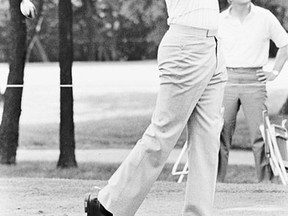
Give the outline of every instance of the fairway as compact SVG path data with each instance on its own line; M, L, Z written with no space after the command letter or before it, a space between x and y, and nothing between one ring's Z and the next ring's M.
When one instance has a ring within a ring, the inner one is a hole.
M53 216L75 216L84 215L83 208L83 200L84 194L93 190L94 185L102 187L107 183L103 181L50 179L13 178L11 179L0 179L0 215L3 216L19 215L24 216L34 216L38 215ZM217 189L215 203L215 212L213 216L288 216L288 188L281 185L249 184L242 185L240 184L218 184ZM137 213L136 216L165 216L180 215L182 209L185 189L185 183L180 184L168 182L156 182Z
M0 212L1 216L288 216L288 0L217 0L164 0L160 1L102 0L0 0Z
M158 70L156 61L137 61L133 62L76 62L73 66L74 117L75 125L75 136L78 149L113 148L129 148L133 146L141 136L149 124L155 104L159 85ZM59 125L60 117L59 113L60 107L60 88L59 84L60 74L58 63L28 63L25 69L23 100L22 101L22 111L20 119L20 131L19 148L53 149L58 148L59 138ZM267 84L268 97L267 104L269 109L269 113L273 115L277 114L287 97L288 93L287 83L288 83L287 65L276 80ZM249 149L246 124L243 120L243 115L240 111L239 119L235 135L235 146L239 149ZM2 63L0 66L0 88L3 90L6 81L8 70L8 65ZM272 58L267 66L268 68L272 66L274 61ZM182 136L179 145L182 145L185 136ZM2 108L0 103L0 114Z
M159 82L156 61L145 61L143 62L91 63L75 63L73 71L74 89L74 111L77 149L115 148L132 147L141 136L144 129L148 126L155 103ZM6 178L0 177L0 216L16 215L27 216L41 215L50 216L74 216L84 215L83 208L83 198L85 193L90 191L93 185L103 187L107 181L44 178L47 175L59 177L59 173L54 164L45 166L40 164L42 169L43 178L25 178L20 175L16 177L12 176ZM59 70L57 62L47 64L28 64L26 68L25 83L22 106L22 113L20 121L20 148L45 149L58 149L59 97ZM288 188L281 185L271 184L218 184L215 203L215 216L288 216ZM157 181L148 195L136 216L162 216L180 215L184 200L185 183L179 184L172 182L163 182ZM268 85L268 107L271 114L276 114L286 99L288 91L287 85L288 81L288 73L285 68L276 81ZM7 64L0 64L0 79L2 87L5 82L5 73L8 69ZM96 171L91 169L86 174L90 180ZM251 179L255 179L253 168L249 167ZM29 168L31 163L20 163ZM242 131L241 138L247 138ZM88 163L87 168L92 167ZM244 141L239 142L247 145Z

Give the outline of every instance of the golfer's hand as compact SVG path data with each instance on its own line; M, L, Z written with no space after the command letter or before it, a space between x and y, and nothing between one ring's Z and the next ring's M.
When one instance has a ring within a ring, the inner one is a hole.
M278 74L276 74L272 71L270 71L258 70L256 73L257 76L259 81L262 83L266 83L268 81L272 81L276 78Z
M23 15L28 18L33 19L37 14L36 8L35 7L33 3L29 0L22 0L21 4L20 5L20 9Z

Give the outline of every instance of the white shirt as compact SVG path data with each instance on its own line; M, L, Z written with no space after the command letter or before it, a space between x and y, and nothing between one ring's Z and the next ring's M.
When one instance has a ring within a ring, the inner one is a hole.
M221 13L220 17L218 33L227 67L261 67L268 63L270 39L275 43L278 48L288 44L288 35L275 16L269 11L263 8L256 6L251 3L251 10L250 12L242 23L238 18L231 16L230 11L231 7Z
M219 14L219 9L218 0L166 0L167 9L168 13L168 22L167 20L168 25L175 24L195 27L198 28L209 29L214 30L218 28Z

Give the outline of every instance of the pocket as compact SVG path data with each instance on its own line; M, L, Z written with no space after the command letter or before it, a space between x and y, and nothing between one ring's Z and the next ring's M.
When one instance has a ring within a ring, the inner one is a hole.
M218 39L217 48L217 54L216 52L217 58L217 66L215 75L216 74L221 74L222 76L222 81L226 81L228 80L228 76L227 72L226 63L222 49L221 42L220 44Z
M158 63L158 68L161 74L177 74L175 73L179 71L179 61L180 63L182 57L183 45L179 39L179 38L170 35L166 33L161 42L158 49L157 61Z

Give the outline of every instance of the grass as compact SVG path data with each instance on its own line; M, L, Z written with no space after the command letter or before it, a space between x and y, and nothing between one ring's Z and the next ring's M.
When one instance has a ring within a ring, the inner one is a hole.
M132 116L130 117L120 117L95 121L80 122L75 124L76 141L78 149L88 149L111 148L131 148L141 137L150 122L150 116ZM41 149L58 149L58 124L42 124L40 125L29 125L21 126L20 143L20 148ZM182 146L185 140L184 133L180 139L177 144Z
M79 163L77 168L64 169L60 169L56 168L56 162L22 162L14 166L0 165L0 178L12 178L16 177L39 178L54 178L71 179L100 180L108 180L115 171L118 168L119 164L112 164L90 163ZM236 166L232 165L234 166L229 166L226 181L230 183L255 183L256 176L254 167L250 166ZM169 181L176 182L178 178L177 176L172 176L171 173L172 168L172 164L166 164L158 179L160 181Z
M234 136L233 137L231 149L247 150L251 150L252 149L250 143L248 127L246 122L244 118L238 120ZM270 115L271 124L272 123L281 125L282 118L283 119L288 119L288 116L283 116L277 115L273 114L275 115Z
M156 97L156 93L149 93L137 92L135 93L127 93L123 94L117 93L112 93L101 95L93 95L83 96L75 99L75 133L76 145L78 149L116 148L131 148L141 137L150 122L153 110L155 106ZM55 123L40 123L36 124L20 124L20 137L19 146L22 148L43 149L57 149L59 145L59 124ZM232 149L251 150L247 125L243 117L238 117L237 126L233 140ZM176 146L181 147L185 141L185 134L183 133ZM272 122L279 122L280 117L275 115L271 116ZM45 111L37 114L45 117Z
M156 94L150 93L138 93L116 94L110 94L98 96L88 96L77 99L75 103L85 105L85 108L80 111L75 110L75 136L78 149L110 148L129 148L135 144L141 137L150 122L156 99ZM39 124L20 124L20 139L19 143L21 148L45 149L54 149L58 148L59 138L59 124L53 123L43 123ZM177 144L182 146L185 139L184 133Z
M106 119L94 120L82 122L75 122L76 144L78 149L88 149L111 148L132 148L139 138L140 139L145 130L150 123L151 115L147 115L139 116L140 115L116 117ZM20 132L20 148L41 149L58 149L59 137L58 133L59 128L58 124L39 124L35 125L22 125ZM249 132L244 118L237 121L237 127L233 139L232 149L251 150L251 147L249 139ZM185 133L183 133L178 142L176 147L181 147L185 141ZM272 122L279 123L282 117L276 116L271 116Z
M91 64L83 63L78 63L74 65L74 112L76 145L78 149L117 148L130 148L138 141L149 124L156 101L156 91L150 91L146 89L149 88L159 87L158 73L157 66L155 61L143 61L145 62L117 63L99 63ZM59 122L59 99L59 89L50 85L58 83L59 75L58 64L27 64L26 85L23 97L21 119L19 145L20 148L43 149L59 149ZM242 119L237 120L237 127L233 141L232 148L239 149L250 150L249 137L246 122ZM286 98L287 91L278 90L273 90L272 96L268 98L267 102L269 109L274 107L273 114L277 113L277 109L283 104L281 97ZM182 146L185 141L185 134L182 134L177 146ZM0 68L8 65L0 64ZM110 91L111 88L117 91Z
M0 178L0 216L7 216L15 215L28 216L37 216L41 215L53 216L75 216L84 215L83 202L85 194L89 192L94 194L98 191L93 188L96 186L103 188L107 183L106 181L92 180L49 179L37 178L15 178L11 179L5 178ZM273 215L282 216L287 216L288 212L287 199L288 189L282 185L272 184L217 184L215 198L213 216L241 216L245 215L254 216L269 216ZM186 183L179 184L172 182L157 181L153 186L135 216L163 216L178 215L182 212L185 194Z

